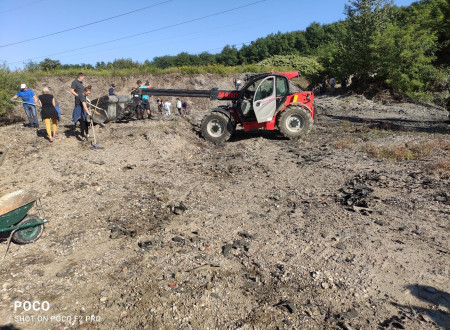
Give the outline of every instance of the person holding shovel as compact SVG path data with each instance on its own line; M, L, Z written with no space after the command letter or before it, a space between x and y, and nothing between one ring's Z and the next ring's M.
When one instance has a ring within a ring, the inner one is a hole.
M57 129L57 124L59 116L56 109L56 105L55 98L49 92L48 87L44 87L42 91L42 95L39 95L38 100L39 98L39 104L42 108L41 115L43 120L45 124L49 142L53 142L53 138L57 137L56 131ZM52 128L51 129L50 119L52 122ZM53 127L53 135L52 133L52 129Z
M73 116L73 122L80 121L81 139L82 141L86 141L86 139L91 137L88 135L89 123L91 117L91 113L87 106L87 98L91 92L90 88L86 87L82 93L78 95L75 99L75 106Z
M11 101L15 101L18 97L22 97L23 107L27 116L31 127L39 128L39 125L36 110L35 104L37 103L37 99L33 91L28 88L26 84L21 84L20 88L21 88L19 92L11 98Z

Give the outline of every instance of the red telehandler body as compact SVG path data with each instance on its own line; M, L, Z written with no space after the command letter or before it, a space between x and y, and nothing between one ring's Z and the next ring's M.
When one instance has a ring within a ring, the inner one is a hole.
M299 76L299 72L284 72L280 73L270 73L247 76L245 86L240 89L237 83L237 90L220 90L216 89L206 90L181 90L142 88L135 91L134 98L138 100L144 95L157 95L189 97L208 97L213 100L224 100L231 101L231 104L212 109L210 113L203 120L201 126L201 133L205 139L215 143L221 143L227 141L236 129L237 124L242 125L244 131L249 131L262 129L267 130L273 130L278 129L286 138L295 139L308 133L312 127L315 114L313 104L314 96L313 92L291 92L289 80Z

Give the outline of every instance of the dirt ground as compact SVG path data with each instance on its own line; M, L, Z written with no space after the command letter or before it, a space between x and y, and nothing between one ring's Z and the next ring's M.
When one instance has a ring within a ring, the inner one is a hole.
M387 95L372 101L356 94L317 96L315 103L317 115L312 133L298 141L289 141L276 132L244 132L239 129L229 142L221 145L209 144L199 134L199 121L215 103L204 99L190 100L192 113L186 119L176 115L147 120L112 123L96 128L97 143L105 149L89 150L90 143L79 141L70 122L72 99L66 91L72 78L45 78L38 88L48 85L62 104L63 115L57 139L49 144L42 128L37 131L20 122L0 128L0 151L9 148L1 169L0 196L21 189L33 190L39 193L45 215L50 221L45 228L44 236L30 245L12 245L0 269L0 329L205 329L209 328L280 329L450 329L450 275L449 250L450 144L447 114L441 108L411 103L392 103ZM163 88L232 88L232 77L205 76L150 76L153 86ZM119 79L86 79L95 87L92 99L113 82L119 85L119 94L127 94L137 76ZM6 249L6 239L0 239L0 259Z

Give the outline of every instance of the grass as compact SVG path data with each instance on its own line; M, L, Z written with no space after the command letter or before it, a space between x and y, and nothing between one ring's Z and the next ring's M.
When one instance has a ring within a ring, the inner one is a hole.
M441 159L440 159L436 162L428 167L430 168L428 169L435 170L441 170L445 171L450 172L450 157L446 157Z
M407 142L401 145L391 146L377 146L371 143L364 146L362 150L371 156L377 158L382 158L397 161L401 161L419 159L435 156L439 156L450 150L450 143L448 140L440 139L432 139L432 140L417 142ZM448 167L448 156L447 158L443 158L438 161L442 161L440 167L444 168Z
M103 69L81 68L57 69L48 71L40 70L34 70L27 73L38 79L47 76L76 76L79 72L83 72L84 74L89 76L112 77L136 75L146 74L161 75L173 73L188 74L204 74L208 73L213 74L219 74L224 75L244 72L257 73L269 72L272 68L276 71L297 71L293 68L285 67L267 67L255 65L233 66L214 65L200 66L190 66L172 67L164 69L160 69L146 64L129 68L115 69Z
M352 136L353 137L346 137L335 140L332 144L335 148L340 149L354 149L354 146L356 142L356 138Z

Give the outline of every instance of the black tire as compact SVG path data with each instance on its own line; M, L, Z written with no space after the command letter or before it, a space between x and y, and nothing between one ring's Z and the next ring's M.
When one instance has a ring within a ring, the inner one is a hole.
M21 229L19 229L13 234L12 239L14 243L22 245L32 243L39 239L42 234L44 229L44 225L40 224L35 226ZM28 215L17 224L19 225L23 225L35 222L42 221L36 216L32 215Z
M304 108L297 106L291 106L284 110L280 115L278 123L278 127L281 133L286 137L290 139L297 139L302 136L307 134L311 130L313 123L312 118L308 110Z
M222 143L228 140L231 136L234 130L232 122L228 116L219 112L212 112L203 119L201 126L201 131L202 135L205 139L209 141L217 144Z

